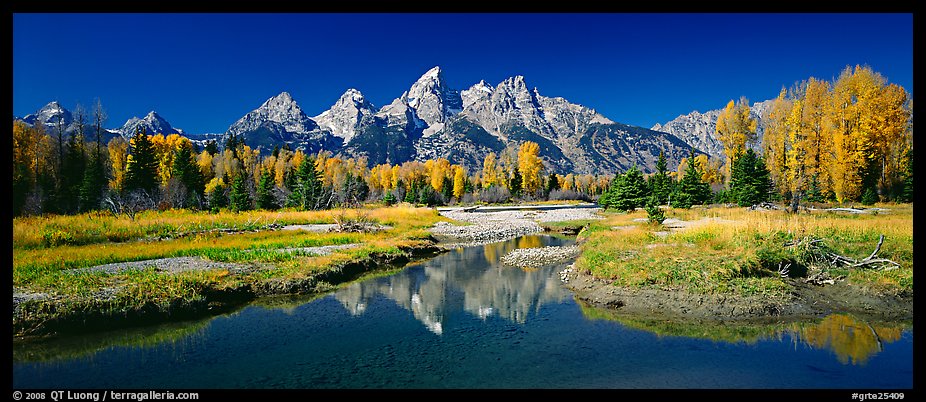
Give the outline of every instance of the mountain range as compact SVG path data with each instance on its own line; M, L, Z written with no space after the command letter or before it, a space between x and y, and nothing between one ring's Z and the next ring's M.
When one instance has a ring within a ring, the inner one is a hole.
M713 156L722 155L722 148L713 134L719 109L704 113L694 112L648 129L615 122L588 107L570 102L564 98L543 96L536 87L530 87L522 75L510 77L495 85L481 81L464 90L450 88L440 67L433 67L390 103L377 108L357 89L349 87L330 108L310 117L287 91L268 99L259 106L236 121L222 134L191 134L174 127L153 110L142 118L134 117L118 128L106 130L109 138L119 135L129 138L138 129L145 129L147 133L180 134L200 143L207 138L219 139L220 144L231 135L237 136L250 146L267 153L274 147L289 144L291 148L313 153L323 149L342 156L366 157L370 166L382 163L396 164L411 160L421 161L443 157L472 171L481 170L483 160L489 152L500 153L507 147L530 141L540 144L540 156L553 172L608 174L625 170L635 165L645 172L653 172L660 151L664 152L670 168L677 165L692 147ZM61 116L69 135L76 130L73 116L57 102L51 102L40 110L21 119L28 124L42 123L52 131ZM753 104L753 113L759 117L769 101Z

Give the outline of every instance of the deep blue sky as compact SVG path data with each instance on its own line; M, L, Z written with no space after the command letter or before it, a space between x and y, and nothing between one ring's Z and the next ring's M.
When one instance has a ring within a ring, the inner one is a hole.
M830 80L848 65L865 64L913 93L913 14L13 14L13 116L23 116L56 99L71 110L79 102L88 107L99 96L109 116L107 127L119 127L129 118L155 110L175 126L192 133L224 132L233 122L280 91L289 91L310 117L328 108L349 86L359 89L377 108L392 101L429 68L440 65L451 86L462 90L483 79L493 85L510 76L521 75L544 96L558 96L594 108L612 120L648 128L694 110L704 111L721 107L729 100L746 95L752 102L775 97L781 87L812 76Z

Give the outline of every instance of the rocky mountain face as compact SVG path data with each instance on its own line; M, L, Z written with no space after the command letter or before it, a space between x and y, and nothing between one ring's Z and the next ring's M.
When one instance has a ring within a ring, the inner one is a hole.
M20 119L30 125L34 125L38 122L45 126L47 129L51 129L57 125L60 119L65 127L70 126L73 122L73 117L70 111L67 110L56 101L51 101L33 114L30 114Z
M127 138L132 136L139 130L144 130L144 132L151 135L156 134L170 135L171 134L182 134L182 130L176 129L168 122L154 111L150 111L144 118L133 117L127 120L125 124L118 130L123 136Z
M200 144L214 138L221 146L232 134L265 154L284 143L308 153L328 150L337 155L367 158L369 165L384 163L397 164L407 161L446 158L452 163L465 165L471 172L481 170L484 157L491 152L500 153L508 147L517 147L526 140L539 143L541 156L547 167L558 173L584 173L607 174L625 170L636 164L645 172L653 172L659 152L664 152L670 167L676 165L692 146L712 152L717 149L710 136L696 134L714 129L710 118L683 116L653 130L616 123L590 108L570 102L560 97L548 97L528 85L523 76L510 77L495 85L481 81L464 90L450 88L440 67L434 67L425 73L397 98L378 109L357 89L348 89L332 106L310 118L288 92L283 92L270 98L235 122L221 135L183 133L153 111L144 117L129 119L121 128L108 130L108 139L118 135L129 137L140 127L150 134L182 134ZM69 127L73 126L72 114L55 101L21 120L31 124L40 121L50 127L61 116Z
M671 167L686 155L690 146L669 133L615 123L594 110L558 97L543 97L537 88L530 88L522 76L511 77L494 86L482 81L462 91L449 87L440 68L435 67L425 73L395 100L377 110L356 88L347 90L331 108L312 118L307 117L287 92L272 98L231 126L225 135L240 135L250 146L259 146L266 151L282 141L311 152L322 149L347 156L367 158L370 164L388 163L395 164L410 160L424 160L442 157L465 166L471 171L479 170L486 155L526 141L537 142L546 165L559 173L609 173L626 170L635 163L645 171L652 171L660 151L664 151Z
M226 137L234 135L244 140L249 146L268 151L275 145L290 144L295 148L301 146L308 152L316 152L322 149L335 149L341 146L343 140L332 135L328 132L320 129L317 123L306 115L288 92L284 92L268 99L258 108L248 113L230 126L226 133Z
M702 113L694 111L686 115L682 115L664 124L656 124L650 130L673 134L694 147L707 153L711 158L724 158L723 146L716 136L716 124L722 109L716 109ZM757 137L755 142L748 145L756 150L760 148L765 127L762 117L774 100L768 100L754 103L751 107L751 116L757 120Z

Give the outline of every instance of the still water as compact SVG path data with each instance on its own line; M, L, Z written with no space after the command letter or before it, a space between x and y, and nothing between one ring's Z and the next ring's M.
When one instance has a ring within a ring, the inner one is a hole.
M809 322L714 326L649 320L582 305L559 281L560 264L526 269L503 266L498 259L514 248L570 244L571 240L545 236L527 236L506 242L458 249L408 267L392 275L367 278L315 299L272 299L260 301L231 314L198 321L62 338L42 343L14 343L13 388L652 388L912 388L913 332L911 325L867 323L846 315L834 315Z

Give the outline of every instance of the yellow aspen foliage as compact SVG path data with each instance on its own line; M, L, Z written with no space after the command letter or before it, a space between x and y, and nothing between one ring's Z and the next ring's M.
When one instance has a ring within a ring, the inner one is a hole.
M459 199L463 196L465 189L465 182L466 174L462 166L456 165L452 167L454 172L453 183L453 195Z
M682 180L688 167L688 158L686 157L682 157L676 170L675 175L676 173L677 180Z
M859 80L868 80L871 76L865 73L863 78L855 74L848 66L841 74L834 84L827 110L828 123L827 130L831 145L830 153L832 160L828 170L832 181L832 189L838 202L843 203L847 201L857 199L861 192L861 169L865 162L863 133L861 129L862 109L859 105L868 95L870 85L864 83L860 84ZM861 68L856 67L856 73Z
M560 186L565 190L570 190L575 191L575 175L572 173L568 173L564 178L563 184Z
M208 151L204 150L197 156L196 164L199 170L204 179L208 180L214 177L213 162L213 157Z
M808 183L807 179L808 173L806 165L807 161L807 144L806 131L804 125L805 120L803 117L804 103L799 99L794 102L790 114L787 119L788 135L788 140L791 145L787 151L788 181L790 185L789 191L793 194L797 194L806 191L808 187Z
M444 178L449 176L451 168L451 166L448 160L444 158L439 158L436 160L429 160L425 162L425 168L428 169L430 182L433 189L437 192L441 192L443 188Z
M488 188L494 185L501 185L502 179L500 169L498 165L496 155L494 152L490 152L484 159L483 163L482 178L482 188Z
M757 123L755 119L751 117L749 102L747 98L741 97L739 102L729 101L718 117L716 128L717 139L721 142L724 147L727 170L731 166L736 156L745 152L748 143L755 140L756 134ZM729 178L729 173L725 175Z
M541 173L543 166L541 159L539 157L539 145L531 141L527 141L521 144L518 154L518 167L522 177L522 187L526 193L531 194L535 192L540 188L542 181Z
M39 157L42 148L40 148L43 142L41 135L37 130L27 126L23 121L14 121L13 126L13 167L23 167L23 169L18 169L14 168L13 175L13 180L16 181L29 179L30 181L34 181L38 171Z
M112 169L112 176L109 182L109 186L113 191L121 192L124 187L125 178L129 157L129 142L121 137L117 136L110 141L107 146L109 153L109 157Z
M220 186L225 187L225 181L220 177L215 177L209 181L205 186L205 193L209 194L214 192L216 188Z
M830 87L829 83L811 77L805 85L802 107L802 115L803 121L801 125L805 131L803 138L804 142L800 144L804 149L805 178L801 181L809 184L812 178L817 184L819 192L828 192L830 188L830 181L826 166L829 157L827 150L829 146L828 136L825 135L826 119L826 106L828 102Z
M380 185L384 191L390 191L395 188L394 183L395 183L393 173L397 171L394 167L389 164L385 164L379 173L379 177L378 178ZM371 170L371 177L373 174Z
M398 185L399 180L400 166L396 165L391 168L391 189L395 189Z
M292 168L291 161L293 155L292 151L285 150L280 150L277 156L275 164L273 165L274 179L275 184L280 187L283 187L286 173Z
M782 196L792 187L787 175L787 151L789 146L787 121L793 105L791 99L787 98L787 91L783 88L763 117L765 124L765 129L763 137L763 148L764 159L772 181Z
M292 169L298 169L299 165L300 167L302 163L305 160L306 156L301 150L296 150L293 154L289 161L288 166Z

